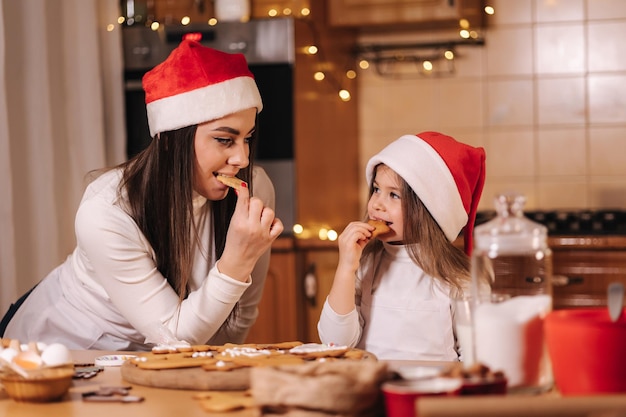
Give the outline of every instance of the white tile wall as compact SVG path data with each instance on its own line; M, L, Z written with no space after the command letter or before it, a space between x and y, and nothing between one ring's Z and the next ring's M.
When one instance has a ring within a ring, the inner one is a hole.
M489 2L496 10L484 31L485 45L481 47L464 47L457 52L456 73L448 77L401 79L384 78L371 71L361 73L359 78L360 164L362 170L369 157L397 137L426 130L439 130L474 146L483 146L487 153L487 181L479 209L490 209L493 205L493 196L501 191L515 190L526 194L528 209L626 208L626 55L623 44L626 37L626 0L495 0ZM416 32L397 35L406 39L435 38L441 34ZM361 36L368 42L385 41L389 35L373 34Z
M537 124L542 125L558 125L577 124L584 125L586 120L585 81L584 76L564 77L555 78L538 78L534 82L537 87L537 99L536 103L537 117Z

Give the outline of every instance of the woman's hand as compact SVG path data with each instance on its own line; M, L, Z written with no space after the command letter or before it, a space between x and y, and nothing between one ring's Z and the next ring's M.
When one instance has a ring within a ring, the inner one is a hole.
M238 199L229 227L223 254L219 261L218 268L220 272L240 281L246 281L260 256L270 249L272 243L282 232L284 227L280 219L276 218L273 210L263 204L261 199L250 196L248 187L237 191Z

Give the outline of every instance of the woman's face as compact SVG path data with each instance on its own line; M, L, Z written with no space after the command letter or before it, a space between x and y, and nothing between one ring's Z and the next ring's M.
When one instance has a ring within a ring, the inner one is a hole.
M228 187L215 178L218 173L228 176L235 176L239 171L249 165L250 145L250 139L255 128L256 114L256 108L250 108L221 118L198 125L194 140L195 154L196 153L194 190L209 200L215 201L224 199L228 192Z
M379 165L376 170L373 185L373 192L369 199L367 207L369 219L374 219L381 220L387 223L391 229L390 232L379 236L378 239L387 242L403 242L403 219L401 195L402 186L399 176L391 169L385 165Z

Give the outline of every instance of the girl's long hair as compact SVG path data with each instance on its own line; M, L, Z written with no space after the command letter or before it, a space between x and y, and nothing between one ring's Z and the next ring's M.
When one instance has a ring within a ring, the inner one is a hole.
M440 227L417 195L404 179L396 174L401 186L401 200L404 225L403 230L404 242L407 246L409 254L413 261L426 273L456 289L462 290L470 280L470 259L463 251L448 240ZM362 258L373 260L376 253L380 253L383 247L382 242L377 239L373 239L364 249ZM369 193L370 198L374 191L373 180ZM374 168L373 179L380 164Z
M157 268L177 293L181 302L186 298L189 292L189 283L192 271L194 249L200 242L193 214L193 189L196 159L194 141L197 125L157 134L147 148L128 161L120 165L123 169L123 178L120 184L119 193L125 190L128 196L129 213L144 234L154 251ZM227 232L236 202L236 194L229 192L225 199L218 201L206 201L212 206L216 259L220 258L224 249ZM251 173L254 156L254 149L251 145L250 156L250 165L239 172L238 177L247 182L252 193Z

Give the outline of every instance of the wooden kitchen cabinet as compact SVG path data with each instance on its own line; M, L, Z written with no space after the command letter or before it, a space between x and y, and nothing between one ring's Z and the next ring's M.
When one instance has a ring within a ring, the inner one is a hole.
M300 340L302 336L300 323L302 314L298 306L299 302L299 289L296 274L296 255L294 249L293 238L278 238L273 245L269 269L262 299L259 305L259 315L247 338L248 343L273 343L281 341L287 341Z
M459 27L459 19L467 19L471 27L481 27L484 23L483 0L332 0L328 2L329 12L329 21L331 25L340 26L348 26L364 28L375 26L407 25L414 29L453 28Z
M206 0L196 1L164 0L145 0L151 17L155 20L167 25L174 24L180 24L182 18L187 17L193 22L207 22L210 18L214 17L214 12L213 1Z
M351 58L356 39L355 30L331 28L327 25L325 17L325 0L313 0L311 4L311 19L296 19L295 32L296 54L294 85L294 125L296 177L296 222L307 228L317 228L324 227L341 231L349 222L362 216L360 209L360 195L367 190L359 190L359 178L363 175L358 166L358 93L356 80L346 78L345 71L354 67L344 65L355 64ZM308 45L317 45L320 51L319 55L309 55L303 52ZM338 94L340 89L349 90L352 100L342 101ZM315 81L314 76L316 71L324 71L327 78L323 81Z
M273 246L269 271L262 300L259 306L259 317L248 335L247 343L272 343L283 341L319 342L317 331L317 323L324 302L332 284L338 260L337 242L324 241L317 239L300 239L285 237L277 240ZM313 292L307 295L305 288L305 279L309 272L314 280Z
M350 221L363 217L360 211L360 194L359 179L362 175L358 165L357 82L345 77L344 65L349 61L357 37L354 30L328 27L324 0L310 0L311 14L310 19L295 19L294 112L294 159L296 172L294 197L296 204L295 221L311 231L322 227L342 231ZM248 340L277 341L297 339L306 342L319 342L316 325L323 302L330 289L338 259L336 242L288 237L293 243L293 248L288 250L273 250L267 287L264 295L259 318ZM306 299L304 292L304 278L312 264L316 268L317 292L313 299ZM307 45L317 45L323 53L319 56L308 55L303 51ZM344 102L338 97L339 88L348 89L353 97L350 101ZM328 79L322 83L313 78L315 71L326 71ZM276 304L288 302L290 307L281 310Z
M298 273L302 280L310 273L313 274L315 281L315 290L308 297L303 297L303 309L304 317L302 325L305 340L316 343L320 342L317 330L317 325L323 305L332 285L339 258L337 242L326 241L311 239L297 241L298 251Z

